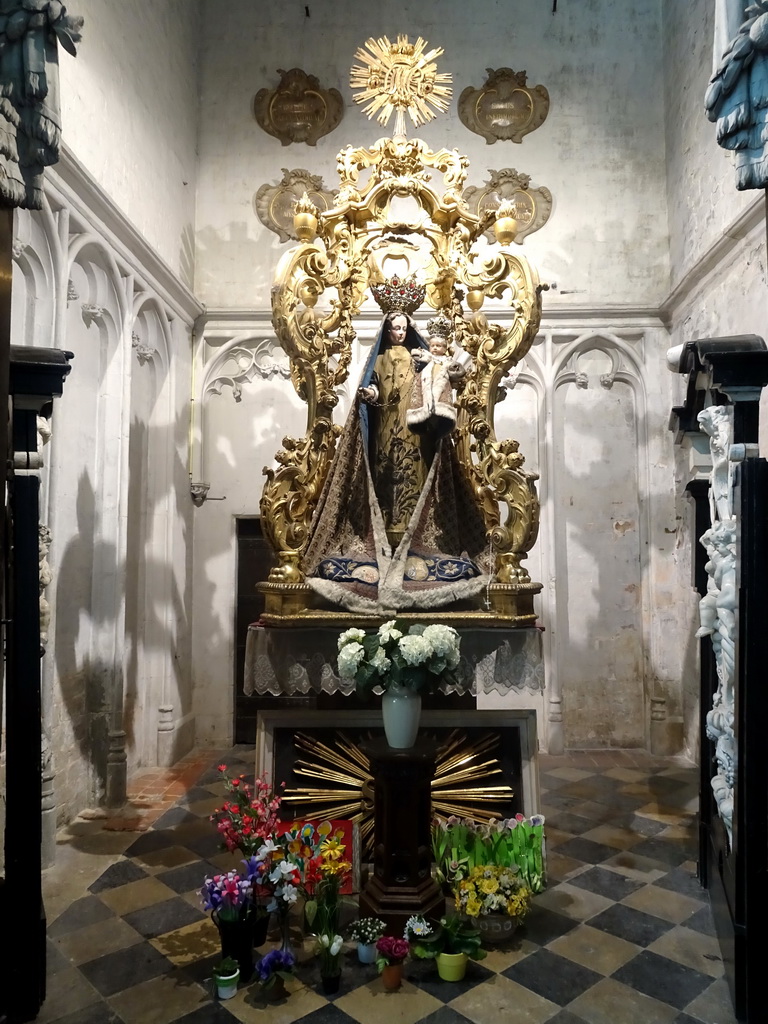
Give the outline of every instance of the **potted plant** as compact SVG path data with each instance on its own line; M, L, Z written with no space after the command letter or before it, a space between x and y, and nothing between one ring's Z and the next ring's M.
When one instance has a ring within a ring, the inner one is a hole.
M226 764L219 764L218 769L228 797L209 817L221 838L222 848L232 852L239 850L250 860L267 838L272 836L279 823L278 813L282 798L266 779L257 777L252 786L243 775L234 778L229 772ZM261 897L260 890L257 885L251 896L248 915L253 933L253 946L261 946L266 940L269 918L265 900ZM252 883L255 875L252 864L248 870Z
M391 619L372 634L353 627L341 634L338 641L338 667L341 678L354 681L358 692L366 697L374 688L383 691L382 710L386 737L390 747L404 749L413 746L418 730L422 693L434 690L442 683L455 681L455 671L459 664L460 635L452 627L440 624L414 624L409 627L404 623Z
M385 988L391 991L399 990L402 980L402 966L410 951L410 946L408 940L387 936L383 936L377 940L376 945L377 955L376 964Z
M228 956L222 958L220 962L213 967L213 974L218 996L222 1000L233 997L236 993L240 976L240 971L238 963L234 958Z
M502 866L487 864L473 867L467 877L457 882L454 890L456 909L470 918L480 934L483 941L494 943L505 941L511 936L528 911L532 894L514 866Z
M358 960L362 963L371 964L376 962L377 956L376 941L383 936L386 927L384 922L376 918L370 917L360 919L352 923L349 929L349 937L357 943Z
M315 951L319 957L321 980L323 991L327 994L333 994L339 991L341 970L341 956L343 944L343 937L338 934L320 933L316 938Z
M267 997L274 1001L283 997L287 994L285 982L293 976L293 970L295 963L294 955L289 950L275 949L264 955L259 962L256 969L260 986Z
M441 918L439 925L433 926L422 918L411 918L406 926L406 937L411 943L412 954L419 959L436 959L439 976L444 980L451 981L461 980L465 976L468 959L479 960L484 959L487 954L482 948L480 933L474 925L457 914Z
M507 819L492 819L487 822L476 822L471 819L452 816L446 819L436 817L432 824L432 848L438 882L450 889L478 865L494 864L500 867L514 867L532 893L538 893L545 887L544 816L534 813L527 819L520 813Z
M254 912L252 878L232 871L206 877L200 893L204 909L211 911L211 917L218 928L223 958L233 957L237 962L243 982L249 980L253 970L254 923L252 916Z
M341 841L343 833L329 834L330 824L325 823L318 828L318 843L313 847L307 846L304 839L304 848L310 855L305 861L301 891L305 898L305 917L308 927L316 934L335 935L338 930L342 899L341 890L349 879L352 863L342 858L346 847ZM326 824L328 829L321 832Z

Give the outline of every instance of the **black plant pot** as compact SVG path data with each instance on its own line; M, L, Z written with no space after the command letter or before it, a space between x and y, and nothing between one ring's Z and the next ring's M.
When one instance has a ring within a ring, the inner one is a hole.
M333 975L321 975L321 981L323 992L327 995L335 994L339 991L341 974L340 973Z
M240 970L240 982L248 982L253 974L254 965L253 950L253 921L247 918L230 921L223 920L214 915L214 920L219 931L221 946L222 957L231 957L238 962Z

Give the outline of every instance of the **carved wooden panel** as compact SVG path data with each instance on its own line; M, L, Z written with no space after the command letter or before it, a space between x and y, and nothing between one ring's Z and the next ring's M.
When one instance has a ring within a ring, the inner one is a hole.
M344 105L341 94L335 89L326 90L321 87L318 79L297 68L286 71L278 69L281 79L279 85L273 89L262 88L254 97L253 110L256 121L265 132L280 140L283 146L293 143L305 143L314 147L319 139L337 127L343 117Z
M484 137L489 145L499 140L510 140L519 144L525 135L537 129L546 119L549 109L549 94L545 87L538 85L532 88L526 86L527 76L526 71L516 72L510 68L503 67L498 69L487 69L488 78L480 90L469 86L462 91L458 103L459 118L469 130Z

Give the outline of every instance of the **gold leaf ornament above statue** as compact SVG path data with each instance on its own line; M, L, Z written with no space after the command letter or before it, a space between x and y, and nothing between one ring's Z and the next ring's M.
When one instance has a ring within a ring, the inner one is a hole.
M395 111L394 136L405 136L405 112L409 115L414 127L427 123L439 113L446 111L451 95L451 74L437 71L436 59L444 53L443 48L436 47L428 51L426 42L421 36L412 44L406 36L399 35L393 44L386 36L377 39L369 38L364 47L358 48L355 57L363 63L352 67L350 75L350 88L361 90L353 96L357 103L367 103L363 110L369 118L376 117L380 125L386 125Z

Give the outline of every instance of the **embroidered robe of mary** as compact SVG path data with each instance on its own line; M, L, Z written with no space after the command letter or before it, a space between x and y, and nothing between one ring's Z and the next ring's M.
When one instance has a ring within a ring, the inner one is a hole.
M360 381L360 389L374 384L376 401L368 406L358 392L342 432L313 520L304 564L309 586L330 603L356 612L385 613L413 608L430 609L472 598L482 592L489 582L490 558L485 524L450 436L416 435L406 424L417 372L410 351L426 344L411 322L403 344L389 344L386 317Z

